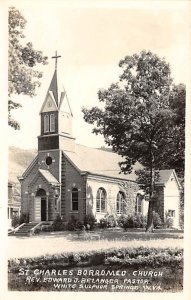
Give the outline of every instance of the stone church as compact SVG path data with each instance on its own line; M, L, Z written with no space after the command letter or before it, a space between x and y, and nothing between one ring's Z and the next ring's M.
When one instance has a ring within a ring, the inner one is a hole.
M86 214L93 214L97 220L105 216L107 213L117 215L124 214L132 214L136 212L142 213L146 216L148 209L148 202L144 198L140 196L141 192L136 182L135 170L141 167L139 163L136 164L134 170L131 174L120 174L119 162L121 161L121 157L114 153L77 144L72 133L72 123L73 117L72 110L65 91L58 88L57 68L56 66L53 76L40 112L41 131L38 137L38 154L19 179L21 184L21 213L28 213L30 222L53 221L58 213L66 223L73 216L82 222ZM180 184L173 170L163 170L161 174L161 178L158 184L162 190L159 205L161 217L164 219L166 202L164 190L167 182L173 180L174 186L167 194L170 193L170 206L167 208L176 219L175 223L178 226Z

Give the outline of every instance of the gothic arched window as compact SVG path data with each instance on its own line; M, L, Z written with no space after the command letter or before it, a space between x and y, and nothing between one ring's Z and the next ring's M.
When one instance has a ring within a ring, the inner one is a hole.
M78 211L78 189L77 188L73 188L72 191L72 211Z
M50 114L50 132L54 132L55 130L55 115L54 114Z
M44 132L49 132L49 115L45 115L44 118Z
M96 201L96 212L106 212L106 192L103 188L99 188L97 192Z
M142 206L142 195L138 194L137 193L136 199L135 212L138 213L142 213L142 209L143 211Z
M123 192L119 191L117 195L116 207L117 213L118 214L122 214L126 213L126 209L125 196Z

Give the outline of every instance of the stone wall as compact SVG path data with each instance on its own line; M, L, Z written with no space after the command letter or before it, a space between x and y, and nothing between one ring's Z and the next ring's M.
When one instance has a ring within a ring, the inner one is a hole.
M97 220L99 220L107 214L105 213L112 214L117 217L116 205L118 192L120 191L124 192L126 201L126 205L127 209L126 214L130 215L135 213L135 208L136 194L139 188L136 182L124 181L112 179L101 177L95 176L94 178L93 175L92 175L87 178L87 195L86 208L87 214L93 213ZM97 192L99 188L103 188L106 192L107 198L106 196L106 201L107 205L106 212L97 212L96 209L96 198Z

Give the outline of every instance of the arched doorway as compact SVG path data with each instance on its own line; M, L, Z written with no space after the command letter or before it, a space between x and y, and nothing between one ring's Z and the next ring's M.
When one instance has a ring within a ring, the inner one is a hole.
M46 221L47 217L46 219L46 191L43 189L39 189L36 194L35 201L35 217L36 221Z

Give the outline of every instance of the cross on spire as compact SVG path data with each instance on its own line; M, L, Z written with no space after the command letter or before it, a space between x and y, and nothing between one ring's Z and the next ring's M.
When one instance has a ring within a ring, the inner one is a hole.
M55 56L51 57L54 59L55 59L55 71L57 68L57 62L58 58L62 57L59 55L57 55L57 51L56 50Z

